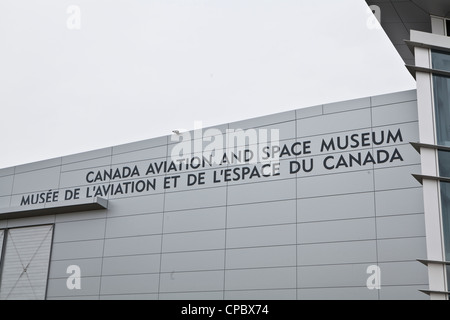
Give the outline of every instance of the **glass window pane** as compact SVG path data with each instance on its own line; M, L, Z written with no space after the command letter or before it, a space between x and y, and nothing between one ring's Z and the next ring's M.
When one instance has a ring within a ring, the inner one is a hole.
M447 284L448 282L447 287L449 287L450 279L450 265L446 265L447 282Z
M450 53L445 52L435 51L433 49L432 54L432 68L434 69L446 71L450 71Z
M0 270L1 272L2 258L2 252L3 246L4 234L4 230L0 230ZM0 275L0 281L1 279L1 273Z
M50 253L52 239L52 226L38 226L33 227L10 229L5 232L7 232L4 257L0 287L0 300L20 300L24 299L31 300L40 300L45 299Z
M441 196L441 202L442 220L443 226L444 242L445 256L446 260L450 260L450 183L446 182L440 182Z
M439 176L441 177L445 177L450 178L450 151L444 151L440 150L438 151L439 167Z
M450 36L450 19L447 19L446 22L447 36Z
M435 107L436 125L437 145L450 146L450 77L448 77L433 75L434 89L434 99Z

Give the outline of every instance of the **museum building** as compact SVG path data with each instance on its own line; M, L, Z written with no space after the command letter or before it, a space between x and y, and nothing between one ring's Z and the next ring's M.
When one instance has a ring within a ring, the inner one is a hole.
M417 82L418 89L320 105L219 125L96 150L8 168L0 169L0 299L284 299L448 299L450 279L450 25L450 3L446 1L367 1Z

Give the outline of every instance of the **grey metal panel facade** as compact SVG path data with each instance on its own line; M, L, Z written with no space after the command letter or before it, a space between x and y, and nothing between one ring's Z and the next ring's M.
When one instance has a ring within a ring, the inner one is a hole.
M279 129L280 145L310 141L310 153L286 156L280 159L280 174L266 177L225 181L213 183L214 173L226 169L242 168L248 164L229 164L172 172L146 173L149 164L170 160L171 152L178 145L169 137L163 137L51 160L48 164L43 163L20 166L20 170L0 169L0 203L4 207L19 206L22 199L31 193L46 193L50 189L59 191L60 202L68 192L80 187L80 197L122 182L134 182L153 176L159 183L169 178L170 187L165 189L162 183L157 184L154 190L103 195L108 201L108 209L88 212L77 212L32 218L0 220L0 229L11 226L32 225L43 221L54 223L54 235L46 299L298 299L428 299L426 295L417 291L428 287L427 268L415 260L426 256L421 186L410 174L420 172L420 157L408 142L418 141L417 105L415 90L297 110L219 126L220 132L225 133L227 129ZM376 157L378 149L391 155L397 150L402 158L350 166L342 163L360 152L363 160L369 152ZM138 167L140 174L133 177L93 180L97 171ZM360 140L359 146L321 150L321 142L348 136L350 144L352 134ZM69 290L66 285L69 265L79 265L81 272L81 288ZM381 289L369 289L367 267L377 265L381 272ZM314 170L290 172L291 161L307 162L314 160ZM205 173L205 183L187 186L187 174ZM361 143L361 137L370 137L374 132L379 140L383 131L384 144ZM180 175L176 188L169 177ZM393 136L399 131L402 139ZM391 141L385 141L389 132Z

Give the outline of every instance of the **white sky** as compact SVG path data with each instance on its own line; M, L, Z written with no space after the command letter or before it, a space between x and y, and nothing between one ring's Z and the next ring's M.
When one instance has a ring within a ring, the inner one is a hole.
M325 103L405 90L415 89L415 82L383 30L368 27L369 13L365 0L60 0L1 0L0 6L0 168L171 134L172 129L192 129L195 121L202 121L204 127ZM72 16L66 12L71 4L81 9L81 29L68 30L66 22Z

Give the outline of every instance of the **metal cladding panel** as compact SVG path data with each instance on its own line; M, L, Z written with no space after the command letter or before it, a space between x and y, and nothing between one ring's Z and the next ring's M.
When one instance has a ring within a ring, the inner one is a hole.
M24 228L7 229L7 240L5 248L0 291L0 300L19 300L23 299L32 300L40 300L45 299L50 251L52 240L53 225L48 226L43 226Z
M118 299L131 298L154 299L185 299L206 297L216 299L276 299L353 298L382 299L401 294L404 299L428 298L417 291L428 286L425 267L415 260L426 257L421 185L411 176L420 172L420 156L409 143L418 141L417 100L415 90L341 102L233 123L186 135L190 146L166 137L112 148L107 152L94 152L64 158L60 167L51 167L53 171L60 172L59 187L49 193L44 180L35 188L26 187L28 179L34 179L44 166L19 171L18 184L0 190L11 190L10 207L37 212L52 212L55 231L53 242L47 293L47 299ZM202 163L200 156L211 152L211 146L220 146L216 150L228 152L235 150L228 143L235 141L235 148L244 145L244 157L236 153L222 162ZM47 211L75 201L86 203L95 197L101 197L108 204L101 208L70 212ZM0 222L0 228L30 226L36 217L16 217L13 213ZM80 266L82 289L68 289L66 269L72 265ZM381 289L369 288L373 268L378 267L381 274ZM175 160L181 145L188 151L184 156L194 161L192 167ZM247 134L247 140L227 136L227 128ZM252 162L246 149L261 157ZM8 251L4 267L14 254ZM49 198L51 203L32 203ZM24 297L33 298L31 290ZM13 233L17 229L4 229ZM106 159L110 155L111 165Z

